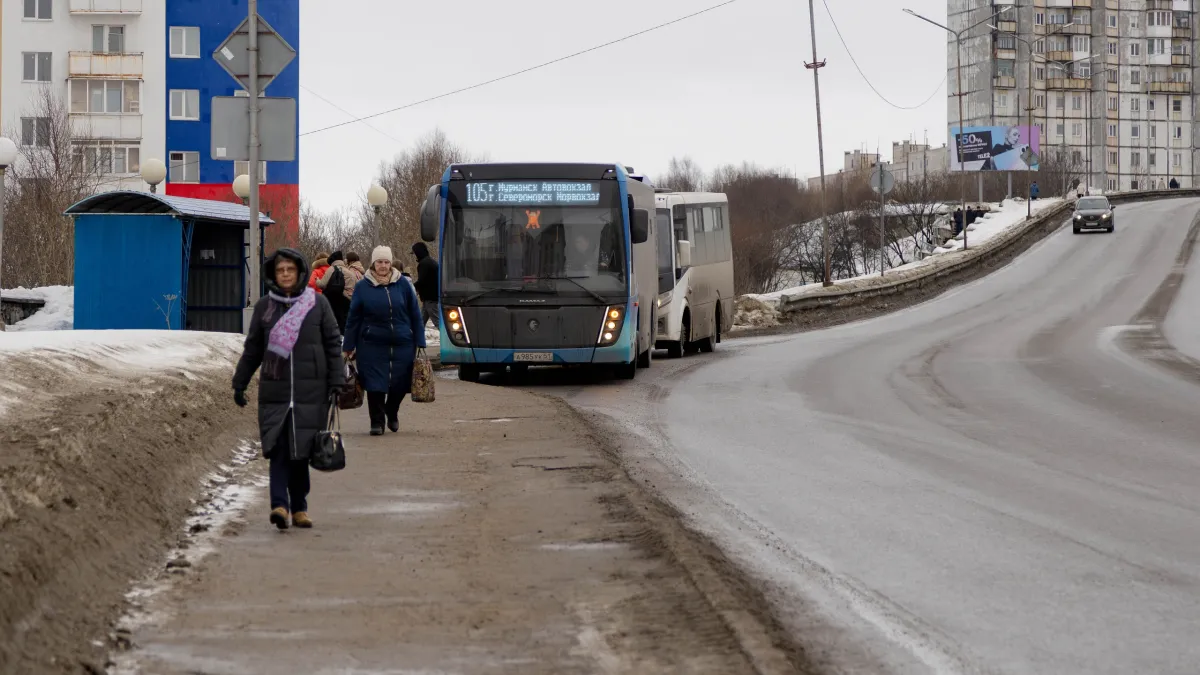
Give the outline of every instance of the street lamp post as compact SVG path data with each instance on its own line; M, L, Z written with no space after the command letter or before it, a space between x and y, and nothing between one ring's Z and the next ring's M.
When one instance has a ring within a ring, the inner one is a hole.
M1033 98L1033 78L1034 46L1032 42L1021 37L1014 33L1004 33L1023 43L1027 46L1029 56L1027 78L1027 104L1025 108L1027 115L1027 128L1032 142L1032 112L1035 108ZM1029 186L1032 185L1032 167L1028 163L1026 168L1027 176L1027 220L1032 218L1031 208L1032 196ZM988 27L999 32L999 28L993 24L989 24Z
M995 22L1000 15L1012 9L1012 6L1007 6L985 19L970 25L959 31L955 31L947 26L932 20L906 8L902 11L942 29L954 36L956 45L956 69L958 108L958 140L955 151L959 162L960 170L960 192L961 206L964 210L963 227L963 249L967 250L968 244L967 225L965 215L966 202L965 201L967 176L962 161L963 156L962 149L964 137L963 129L964 125L962 75L962 40L964 35L976 27Z
M3 263L3 239L5 196L5 179L7 168L15 163L18 153L16 146L11 140L5 137L0 137L0 279L2 279ZM2 315L0 315L0 331L6 330Z
M380 229L380 218L382 209L386 204L388 200L388 194L385 188L374 183L367 191L367 200L374 213L374 227L377 237L379 237Z
M248 205L250 193L250 177L246 174L241 174L236 177L232 184L232 190L237 197L242 200L243 205Z
M151 158L142 163L141 172L142 179L149 185L152 194L157 192L157 186L165 180L167 176L167 169L161 160Z

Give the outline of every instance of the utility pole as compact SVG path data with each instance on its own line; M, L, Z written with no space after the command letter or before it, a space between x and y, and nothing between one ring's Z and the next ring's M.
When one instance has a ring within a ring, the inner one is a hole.
M828 220L826 209L826 183L823 150L823 134L820 102L819 69L826 66L826 61L817 61L817 51L815 29L815 19L814 0L809 0L810 26L812 50L812 62L804 64L806 69L813 71L814 80L815 100L817 127L821 193L823 267L823 286L827 287L832 285L831 277L831 255L829 243Z
M248 306L252 308L260 297L261 278L260 224L259 220L260 206L259 174L260 138L258 129L260 105L259 91L258 16L258 0L249 0L248 4L249 106L249 165L248 169L249 183L249 263L250 288Z

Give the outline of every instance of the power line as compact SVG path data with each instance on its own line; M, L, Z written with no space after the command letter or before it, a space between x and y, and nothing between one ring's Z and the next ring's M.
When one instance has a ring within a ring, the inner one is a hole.
M301 83L300 87L327 104L352 118L356 118L355 114L350 112ZM388 138L398 143L403 144L399 139L364 121L364 123L367 127Z
M344 122L327 126L299 134L302 137L338 128L396 112L479 88L531 72L629 40L636 37L673 25L735 3L739 0L727 0L720 3L658 25L610 41L530 67L482 82L383 111Z
M866 84L879 98L889 105L900 110L913 110L921 108L930 102L941 90L942 86L946 81L948 75L944 76L931 95L919 104L914 106L903 106L895 103L882 94L873 84L865 74L857 62L842 35L829 7L827 0L821 0L837 34L838 38L855 68Z

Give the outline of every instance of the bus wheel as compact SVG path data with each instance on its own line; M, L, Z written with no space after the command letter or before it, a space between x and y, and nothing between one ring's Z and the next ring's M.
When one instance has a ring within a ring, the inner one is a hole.
M481 372L478 366L464 364L458 367L458 376L461 381L470 382L479 382Z
M635 356L633 361L615 366L615 375L618 379L627 380L631 380L635 379L639 360L638 349L640 349L640 337L636 343Z
M668 347L668 353L671 358L681 358L689 348L690 340L690 316L685 313L681 326L679 342L673 344Z
M711 353L715 350L715 346L720 340L720 309L718 305L714 326L714 335L701 340L697 343L700 351L704 353Z
M637 360L637 368L651 368L653 358L652 356L653 350L653 345L643 353L638 355Z

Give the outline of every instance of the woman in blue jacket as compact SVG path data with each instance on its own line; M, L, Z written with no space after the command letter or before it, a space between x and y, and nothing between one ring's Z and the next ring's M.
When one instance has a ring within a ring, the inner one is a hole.
M405 395L410 393L413 368L417 350L426 346L425 336L419 301L412 286L393 265L392 251L389 247L379 246L374 249L369 270L363 279L355 286L347 318L343 349L347 358L356 359L360 381L367 395L372 435L383 435L385 420L389 429L394 432L399 431L398 409Z

